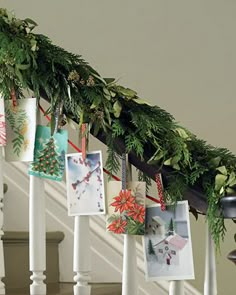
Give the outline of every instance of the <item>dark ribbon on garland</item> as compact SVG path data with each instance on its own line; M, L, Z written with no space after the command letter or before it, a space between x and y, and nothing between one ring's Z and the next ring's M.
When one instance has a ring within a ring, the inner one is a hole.
M120 178L110 173L107 169L103 168L103 171L107 174L111 176L114 180L120 181ZM78 152L82 152L81 151L72 141L68 139L68 143ZM39 105L39 108L49 122L51 120L49 116L47 115L46 114L45 110L43 109L41 105ZM151 196L147 195L146 194L146 198L147 198L156 203L160 203L160 200L157 199Z

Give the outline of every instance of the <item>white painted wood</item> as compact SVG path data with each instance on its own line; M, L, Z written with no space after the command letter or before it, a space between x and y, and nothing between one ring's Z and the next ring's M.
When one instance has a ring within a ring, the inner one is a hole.
M44 283L45 277L44 272L46 269L46 243L45 220L45 204L44 183L43 179L30 175L30 183L29 206L29 231L30 271L32 271L32 274L30 278L33 282L30 286L30 295L46 295L46 284Z
M2 278L4 278L5 274L4 254L3 249L3 243L1 239L1 238L4 233L2 229L3 225L3 221L4 217L3 212L3 199L4 195L3 190L3 147L0 147L0 295L5 294L5 286L3 282L2 283Z
M171 281L169 287L169 295L183 295L185 294L184 289L184 281L180 281L182 280L178 281Z
M90 216L91 261L92 276L92 281L97 282L117 282L121 281L122 274L123 254L123 250L124 244L122 235L107 234L105 219L103 215L97 216ZM68 254L73 249L74 225L74 219L68 215L66 196L66 187L64 182L55 182L45 180L46 207L47 225L47 230L52 231L64 231L65 237L59 248L60 268L60 282L73 282L73 255ZM9 231L16 230L23 231L28 230L28 207L27 205L29 196L28 189L29 188L28 165L22 162L4 162L4 177L9 187L7 195L8 200L5 204L4 209L4 228ZM164 295L168 294L169 290L169 283L166 281L152 281L146 282L144 272L143 249L141 243L137 242L137 278L139 286L138 295L154 295L152 294ZM201 295L204 293L198 291L190 285L191 281L185 281L185 293L189 295ZM12 216L17 213L18 219L12 219Z
M129 294L137 295L138 293L137 272L137 268L136 247L136 241L135 236L128 235L124 235L124 246L123 263L122 284L122 295L131 295Z
M74 286L74 295L91 295L91 286L87 284L91 281L90 273L91 271L91 253L90 244L89 221L89 216L74 216L74 242L73 265L73 271L77 274L73 277L76 284Z
M204 290L204 295L217 295L217 283L216 270L215 251L215 246L207 223L206 228L206 247L205 266L205 271Z
M123 262L122 283L122 295L137 295L138 293L137 271L137 266L136 245L136 240L135 236L129 235L124 235L124 243ZM131 166L128 162L128 157L126 157L126 164L127 172L126 177L127 181L132 181L132 171Z

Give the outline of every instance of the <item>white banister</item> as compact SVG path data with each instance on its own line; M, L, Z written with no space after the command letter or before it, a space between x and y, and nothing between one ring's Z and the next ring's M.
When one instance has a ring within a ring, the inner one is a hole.
M46 295L46 284L44 283L45 277L44 272L46 269L46 243L45 220L45 204L44 183L43 179L30 175L30 183L29 206L29 248L30 270L32 274L30 278L33 282L30 286L30 295Z
M91 252L90 247L89 220L89 216L74 216L74 242L73 265L73 271L77 274L73 277L76 284L74 286L74 295L91 295L91 286L87 283L89 283L91 279L90 275L91 269Z
M136 246L136 240L135 236L131 235L124 235L124 243L123 262L122 283L122 295L137 295L138 293L137 272L137 267ZM124 170L127 169L127 175L123 175L122 180L125 184L123 182L122 185L123 190L126 186L126 179L128 181L132 181L132 172L130 162L129 164L127 154L123 160L125 162L122 162L123 167L122 168L124 174L126 174Z
M2 278L4 278L5 274L4 253L3 250L3 242L1 238L3 234L4 234L2 229L3 225L3 204L3 200L4 194L3 189L3 147L0 147L0 295L6 294L5 293L5 286L3 282L2 283Z
M215 247L209 228L207 223L206 236L206 247L205 266L205 271L204 290L204 295L217 295L217 283L216 270L215 251Z
M169 287L169 295L182 295L186 294L184 292L184 281L180 280L181 281L171 281Z

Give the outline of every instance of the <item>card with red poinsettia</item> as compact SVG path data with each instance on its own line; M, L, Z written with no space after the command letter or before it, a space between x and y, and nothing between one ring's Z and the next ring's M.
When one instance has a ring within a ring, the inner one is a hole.
M109 181L107 189L108 210L107 223L107 230L114 233L119 234L143 235L145 230L145 206L146 186L146 182L129 182L126 190L122 190L122 183L118 181Z
M5 146L6 144L6 129L5 116L4 103L4 99L0 97L0 146Z

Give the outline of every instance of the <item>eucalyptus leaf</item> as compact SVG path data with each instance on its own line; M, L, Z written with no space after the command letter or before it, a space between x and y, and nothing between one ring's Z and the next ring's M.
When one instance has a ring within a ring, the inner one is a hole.
M236 176L234 171L231 172L226 184L230 186L234 186L236 183Z
M227 195L232 195L236 193L236 191L233 189L229 187L226 189Z
M225 166L219 166L221 167L217 167L216 170L220 172L224 175L228 175L228 172Z
M113 106L114 114L115 117L118 118L120 117L120 112L121 114L122 107L121 103L117 100L114 104Z
M222 188L221 187L226 185L227 176L222 174L217 174L215 178L215 190L218 191Z
M171 165L172 158L167 159L164 163L164 165L168 166L172 166Z
M142 99L138 98L135 98L132 100L138 104L142 105L145 104L149 106L153 106L146 101Z
M213 168L214 168L218 167L222 159L222 158L218 156L214 158L213 157L210 161L209 159L209 166Z
M16 64L16 68L18 68L20 70L25 70L29 68L30 66L30 64Z
M182 128L179 127L174 130L179 134L181 138L186 139L190 138L189 137L189 136L186 131Z
M25 18L27 19L23 20L29 24L33 25L33 27L36 27L38 24L36 22L29 18Z

